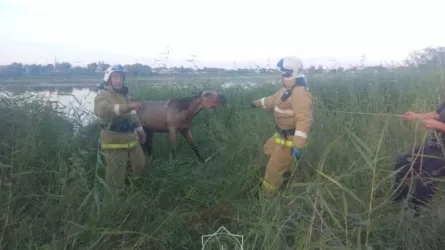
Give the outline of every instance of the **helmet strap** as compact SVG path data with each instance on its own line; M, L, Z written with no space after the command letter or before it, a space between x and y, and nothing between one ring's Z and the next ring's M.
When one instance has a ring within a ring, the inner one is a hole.
M105 81L101 83L98 87L98 89L105 89L105 85L107 84Z
M103 84L100 85L102 86L107 85L112 88L114 92L125 95L127 95L129 91L128 87L124 84L122 88L118 89L114 88L114 87L111 83L111 79L107 80L109 81L103 83Z

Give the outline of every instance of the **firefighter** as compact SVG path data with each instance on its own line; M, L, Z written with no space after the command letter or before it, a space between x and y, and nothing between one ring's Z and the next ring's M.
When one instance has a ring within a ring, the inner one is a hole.
M274 196L283 183L283 174L288 171L291 166L294 159L298 161L301 157L307 144L308 136L312 126L312 113L313 111L312 96L308 89L305 77L303 73L303 64L301 60L294 56L290 56L280 59L277 65L282 74L282 88L272 95L255 100L252 104L252 107L259 107L265 109L273 109L276 123L276 132L265 144L263 148L264 152L269 158L262 186L263 193L267 196Z
M94 112L100 120L101 127L100 138L100 146L103 152L106 163L106 181L112 196L120 195L125 187L125 178L127 170L135 173L139 173L143 170L145 163L145 156L139 143L143 144L146 138L145 133L137 116L135 111L142 106L138 103L129 101L128 92L128 87L124 86L126 72L122 65L114 65L106 69L102 84L94 102ZM132 164L127 164L129 160Z

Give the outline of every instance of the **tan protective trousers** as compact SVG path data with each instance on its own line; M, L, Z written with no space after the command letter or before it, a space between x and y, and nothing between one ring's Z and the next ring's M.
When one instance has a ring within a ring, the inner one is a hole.
M105 159L107 167L106 168L106 175L105 180L110 189L112 195L118 195L124 191L125 187L125 176L127 171L135 173L139 173L142 172L145 166L145 156L141 147L138 143L135 148L127 149L103 149L103 152Z
M291 147L283 145L277 143L273 135L265 144L263 148L265 154L270 157L267 165L262 187L262 192L267 196L272 196L276 194L283 183L283 174L291 168L293 161L293 157L291 154ZM293 136L288 136L287 141L292 141Z

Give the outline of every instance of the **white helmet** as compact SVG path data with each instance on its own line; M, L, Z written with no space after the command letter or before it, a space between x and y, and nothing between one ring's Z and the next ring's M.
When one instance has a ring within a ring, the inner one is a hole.
M282 76L286 78L291 79L302 77L304 77L303 70L303 65L302 61L298 57L292 56L282 58L277 64L278 69L279 68L282 73Z
M105 72L103 80L105 81L103 82L108 82L109 79L111 74L114 72L121 72L125 74L126 73L125 69L122 65L118 64L116 65L112 65L107 68Z

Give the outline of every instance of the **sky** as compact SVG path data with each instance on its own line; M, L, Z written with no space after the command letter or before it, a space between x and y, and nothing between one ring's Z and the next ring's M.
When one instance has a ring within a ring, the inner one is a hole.
M439 0L408 1L392 0L388 1L378 0L273 0L161 0L157 1L141 0L112 1L96 0L0 0L0 65L18 61L24 63L53 63L56 56L59 62L68 61L75 65L85 65L91 62L104 61L110 63L143 63L153 65L155 59L167 58L164 52L169 51L167 64L191 66L187 61L194 55L199 66L241 67L258 65L275 67L277 61L282 57L292 55L300 57L306 66L311 64L340 65L358 64L362 55L366 55L368 65L391 61L400 61L406 58L410 52L429 46L445 46L445 35Z

